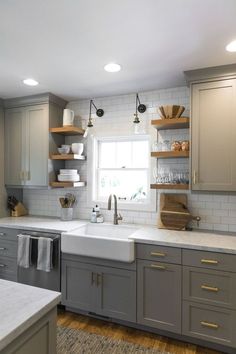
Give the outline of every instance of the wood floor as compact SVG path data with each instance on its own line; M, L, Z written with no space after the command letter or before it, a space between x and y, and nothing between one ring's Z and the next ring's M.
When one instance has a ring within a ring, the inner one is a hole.
M127 341L132 343L139 344L145 347L162 350L168 352L172 354L222 354L222 353L212 350L204 348L194 345L182 342L142 331L119 325L100 320L95 319L85 316L79 315L69 312L63 310L59 310L58 317L58 324L67 327L75 329L81 329L93 333L100 335L111 337L114 339L119 339Z

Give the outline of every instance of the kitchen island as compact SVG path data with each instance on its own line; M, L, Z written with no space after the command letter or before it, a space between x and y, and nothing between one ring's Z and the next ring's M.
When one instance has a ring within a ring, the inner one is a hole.
M61 295L60 293L0 279L0 354L7 354L13 353L22 354L56 354L56 325L57 305L60 301Z

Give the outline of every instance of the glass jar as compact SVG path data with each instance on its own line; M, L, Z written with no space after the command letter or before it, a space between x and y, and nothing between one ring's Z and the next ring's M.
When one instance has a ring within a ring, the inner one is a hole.
M73 208L61 208L61 220L64 221L71 221L73 218Z

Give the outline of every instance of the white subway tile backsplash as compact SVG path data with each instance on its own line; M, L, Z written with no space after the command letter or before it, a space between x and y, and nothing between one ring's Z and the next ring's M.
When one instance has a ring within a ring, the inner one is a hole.
M213 230L236 232L236 195L210 193L186 192L188 196L190 211L195 215L201 216L199 228ZM74 189L63 190L24 190L24 202L32 215L37 215L60 216L60 210L59 197L64 196L66 192L70 192L75 193L78 201L74 211L74 218L89 219L91 214L91 209L87 204L87 187L72 190ZM128 95L124 95L109 97L96 98L96 104L99 108L103 108L106 114L101 118L95 118L94 130L98 129L101 133L105 127L109 127L109 135L125 135L131 131L132 127L132 120L135 108L135 94ZM150 120L160 118L157 109L159 105L172 104L179 104L185 106L184 116L189 116L189 99L190 93L188 87L176 87L176 88L157 90L140 93L140 98L141 102L147 105L147 113L140 115L140 120L148 125L148 133L153 134L153 129L150 125ZM122 210L121 213L125 223L157 225L157 212L147 212ZM77 100L69 103L68 107L75 111L76 119L86 125L88 117L89 100ZM159 138L161 141L166 140L189 140L189 129L182 129L180 130L168 130L159 132ZM190 161L181 159L172 159L170 160L160 160L160 166L167 169L188 170ZM87 164L90 161L80 162L71 161L67 163L69 168L78 168L82 179L87 180ZM113 217L113 211L102 209L106 221L112 221ZM68 138L68 143L75 141L81 142L81 137ZM193 226L196 227L195 221Z

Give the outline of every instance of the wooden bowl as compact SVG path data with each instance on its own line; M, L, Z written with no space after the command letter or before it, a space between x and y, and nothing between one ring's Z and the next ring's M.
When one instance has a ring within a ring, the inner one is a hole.
M184 106L176 105L168 105L164 106L159 106L158 112L160 115L162 119L166 119L179 118L183 112L184 112L185 108Z

